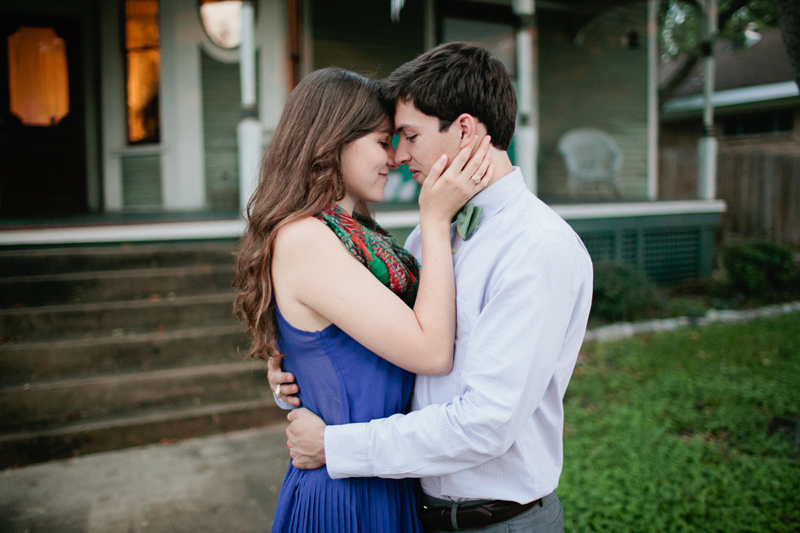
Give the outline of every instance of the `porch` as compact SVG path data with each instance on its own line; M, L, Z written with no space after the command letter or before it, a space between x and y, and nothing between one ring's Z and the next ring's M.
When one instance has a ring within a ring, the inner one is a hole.
M662 283L672 283L694 278L711 276L715 235L720 223L720 215L726 210L724 201L686 200L680 201L555 204L550 207L569 223L581 237L594 260L611 259L634 263L644 269L653 280ZM63 219L39 219L8 221L0 229L0 247L72 246L117 243L184 241L195 240L238 239L244 229L244 221L234 213L185 212L181 213L116 213L76 216ZM392 209L378 204L375 219L402 243L419 221L419 211L412 209Z

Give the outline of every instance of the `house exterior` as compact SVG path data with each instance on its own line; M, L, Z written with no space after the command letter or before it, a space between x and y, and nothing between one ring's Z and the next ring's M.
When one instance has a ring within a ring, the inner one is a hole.
M336 64L378 78L440 42L469 39L492 49L506 65L516 85L520 104L517 131L510 153L526 177L528 186L576 228L595 259L609 257L640 263L655 280L666 282L711 274L714 235L724 203L713 199L664 201L659 197L656 0L595 3L576 0L408 0L401 2L366 0L256 0L252 2L217 2L205 0L45 0L34 2L0 0L1 38L0 69L0 246L227 238L236 238L244 228L240 213L255 182L259 151L269 140L290 89L312 70ZM598 128L613 137L620 148L619 198L589 188L570 195L565 164L557 149L560 137L574 128ZM375 206L377 220L402 239L418 221L415 183L399 171L387 187L387 201Z
M779 28L758 33L750 29L744 42L735 44L726 40L717 42L715 49L716 64L714 102L719 149L717 185L718 197L726 202L728 210L724 218L724 228L726 236L768 238L791 244L800 243L800 94ZM661 115L660 178L659 196L666 199L695 198L697 193L697 141L702 134L702 71L698 68L693 71L663 106ZM666 77L675 65L666 65L661 74Z

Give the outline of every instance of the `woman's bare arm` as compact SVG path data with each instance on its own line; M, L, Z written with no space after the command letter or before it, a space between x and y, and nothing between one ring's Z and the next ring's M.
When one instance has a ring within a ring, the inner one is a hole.
M425 183L421 195L421 226L424 261L415 307L411 309L352 256L324 223L312 218L297 221L282 228L276 240L273 261L273 277L279 306L284 302L301 305L320 318L319 326L334 323L360 343L380 356L402 368L420 374L435 375L449 372L452 362L455 325L455 290L450 241L450 221L460 206L483 187L490 179L484 179L478 186L469 180L473 174L488 174L488 143L483 143L473 158L469 159L472 146L467 147L456 157L448 170L442 173L446 160L437 162Z

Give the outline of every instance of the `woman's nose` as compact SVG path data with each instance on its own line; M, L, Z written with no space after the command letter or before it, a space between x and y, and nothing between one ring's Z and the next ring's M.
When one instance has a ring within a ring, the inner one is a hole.
M399 168L400 165L397 161L396 150L390 146L387 150L387 163L390 168L394 169Z

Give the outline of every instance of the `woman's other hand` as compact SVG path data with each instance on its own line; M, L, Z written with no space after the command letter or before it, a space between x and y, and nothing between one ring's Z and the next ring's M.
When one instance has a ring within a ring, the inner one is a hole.
M491 181L494 168L490 160L491 151L490 136L486 135L476 147L477 136L464 146L446 170L447 158L444 154L432 167L421 189L419 200L421 220L441 219L449 223L467 201L488 186Z
M299 388L295 382L295 378L293 374L288 372L283 372L279 358L275 357L270 357L267 362L268 372L268 379L270 387L277 398L298 408L302 401L295 395L299 392Z

